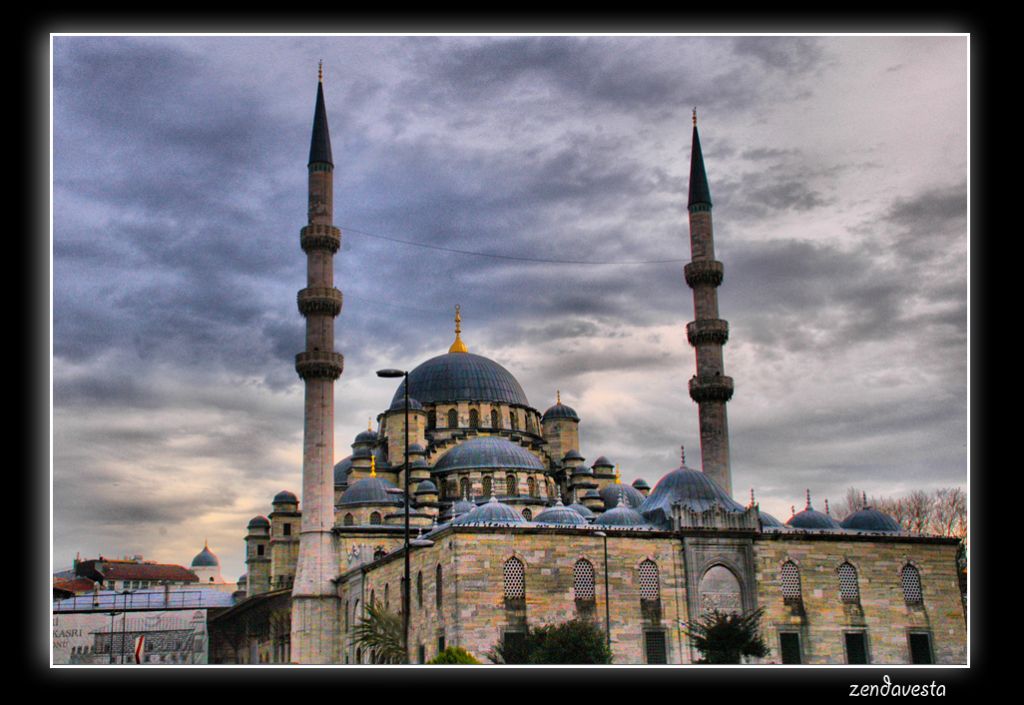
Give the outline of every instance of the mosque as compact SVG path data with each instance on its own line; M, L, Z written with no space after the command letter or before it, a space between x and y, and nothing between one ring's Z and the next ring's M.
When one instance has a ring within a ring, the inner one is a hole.
M686 625L712 609L740 612L763 608L761 626L770 654L754 663L843 664L966 664L966 616L958 581L956 539L903 534L893 519L866 505L840 523L810 501L784 523L732 495L726 406L733 394L733 380L725 374L722 351L730 330L718 311L717 293L724 267L714 256L711 198L694 113L688 206L692 260L683 271L694 298L695 320L687 325L688 342L695 348L696 373L687 384L698 411L702 467L689 467L682 451L677 469L651 468L653 488L641 479L623 485L614 462L601 455L589 462L579 441L580 414L558 396L543 412L530 402L512 371L470 350L462 338L460 309L455 310L455 338L448 351L394 376L400 382L389 405L351 442L351 454L337 462L333 442L333 384L343 371L343 356L334 350L333 323L341 308L341 293L333 284L333 259L341 240L333 219L333 165L321 75L318 83L309 164L309 219L299 239L308 261L308 285L298 293L298 306L307 323L306 350L296 356L296 369L306 388L302 499L286 489L273 498L269 515L253 517L245 533L247 574L240 580L241 600L210 622L213 663L363 664L372 662L353 634L370 603L407 617L409 661L423 664L449 645L462 646L482 661L494 645L521 638L527 628L578 618L592 621L607 634L615 664L690 664L700 657L686 636Z

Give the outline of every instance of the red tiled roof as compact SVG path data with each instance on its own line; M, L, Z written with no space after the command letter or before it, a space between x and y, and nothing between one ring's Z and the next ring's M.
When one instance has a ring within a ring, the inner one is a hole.
M198 577L192 572L180 565L167 564L129 563L110 563L96 564L96 569L103 575L105 580L134 580L192 582L198 581Z
M88 578L78 577L71 579L58 579L53 581L53 588L63 590L75 594L79 594L94 591L95 583Z

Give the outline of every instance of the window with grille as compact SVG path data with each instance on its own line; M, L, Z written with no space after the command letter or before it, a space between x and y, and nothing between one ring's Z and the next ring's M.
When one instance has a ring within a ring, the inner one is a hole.
M782 566L780 574L780 580L782 596L786 602L797 601L802 600L802 589L799 569L793 561L786 561Z
M660 589L659 572L656 563L648 559L642 562L639 567L638 572L641 600L651 602L660 600Z
M443 595L443 589L442 585L443 573L441 565L439 563L436 570L435 599L437 609L440 609L442 605Z
M469 413L469 424L471 428L479 428L479 411L476 409L471 409Z
M458 417L457 410L453 408L448 411L447 415L448 427L451 428L456 428L458 425Z
M509 600L520 600L525 599L525 584L524 565L518 558L512 557L505 562L503 571L504 575L504 586L505 598Z
M595 572L592 564L587 559L579 559L575 564L573 568L574 593L576 600L594 601L595 597Z
M496 409L492 409L490 413L491 421L491 427L495 429L500 428L500 417Z
M842 602L847 603L859 603L859 590L856 570L849 562L844 562L837 570L839 580L840 594Z
M514 475L508 475L506 478L506 495L513 496L517 494L516 489L516 479Z
M651 664L668 664L665 632L660 630L644 631L646 663Z
M920 575L916 567L908 563L901 569L901 582L904 598L907 605L917 605L922 603L923 599L920 579Z

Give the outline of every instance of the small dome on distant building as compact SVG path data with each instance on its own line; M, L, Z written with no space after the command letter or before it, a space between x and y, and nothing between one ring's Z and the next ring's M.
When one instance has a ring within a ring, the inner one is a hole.
M208 545L204 541L204 547L201 552L194 557L191 563L191 567L219 567L220 564L217 556L209 550Z
M397 489L393 483L380 477L365 477L351 484L345 491L338 502L339 506L365 503L388 504L404 504L401 493L394 493L390 491Z
M374 443L378 440L378 436L377 432L371 429L366 430L361 432L355 437L354 443Z
M581 465L573 469L572 474L573 476L580 475L586 475L591 476L594 474L592 469L589 466Z
M763 527L768 528L780 528L785 527L783 523L773 516L758 509L758 513Z
M509 505L500 502L493 495L489 501L462 515L455 518L451 523L455 525L480 524L517 524L526 523L524 517L517 511Z

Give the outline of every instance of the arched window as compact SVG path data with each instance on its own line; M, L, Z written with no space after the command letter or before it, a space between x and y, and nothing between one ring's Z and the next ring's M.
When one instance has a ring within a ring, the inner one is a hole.
M843 562L837 569L841 599L843 603L855 604L859 602L859 591L857 573L855 568L848 562Z
M516 410L510 408L510 424L511 430L518 430L518 419Z
M528 494L533 497L537 496L537 487L535 478L531 476L527 481Z
M427 428L432 429L436 428L436 412L433 410L429 410L427 417Z
M457 485L455 479L449 479L445 484L447 494L448 498L453 499L458 499L457 490Z
M591 601L595 600L595 572L592 564L588 560L580 558L573 566L573 578L574 596L577 601Z
M379 512L375 511L371 513L369 521L370 524L373 525L381 524L381 516Z
M510 474L506 476L506 494L509 496L513 496L517 495L517 484L515 475Z
M516 557L512 557L505 562L503 570L504 580L504 592L506 600L520 600L525 599L525 573L523 563Z
M733 572L720 563L709 568L701 579L698 590L700 609L703 614L716 609L722 612L742 612L742 594L740 584Z
M343 522L345 526L350 526L354 525L354 517L352 513L346 513Z
M494 429L500 429L500 416L497 409L492 408L490 413L491 423L491 427Z
M782 596L786 603L800 601L802 598L802 588L799 570L795 563L788 559L781 567L780 576L780 581Z
M650 559L646 559L639 565L638 572L639 584L641 600L647 602L660 601L660 584L659 571L656 563Z
M469 415L469 424L471 428L479 428L479 411L475 408L470 410Z
M443 574L442 567L439 563L436 568L435 597L436 606L439 610L442 606L443 600Z
M419 608L423 608L423 580L422 571L418 571L417 576L417 604Z
M449 428L456 428L458 425L458 416L457 411L454 407L447 412L447 424Z
M459 482L460 489L459 490L460 497L464 498L468 498L470 495L470 482L469 478L462 477Z
M909 563L903 566L900 574L901 582L905 603L909 605L920 605L923 601L923 597L919 572L916 567Z
M486 498L491 496L492 492L492 479L490 475L482 477L482 496Z
M522 515L526 521L532 521L532 513L530 509L528 508L524 508L522 512Z

